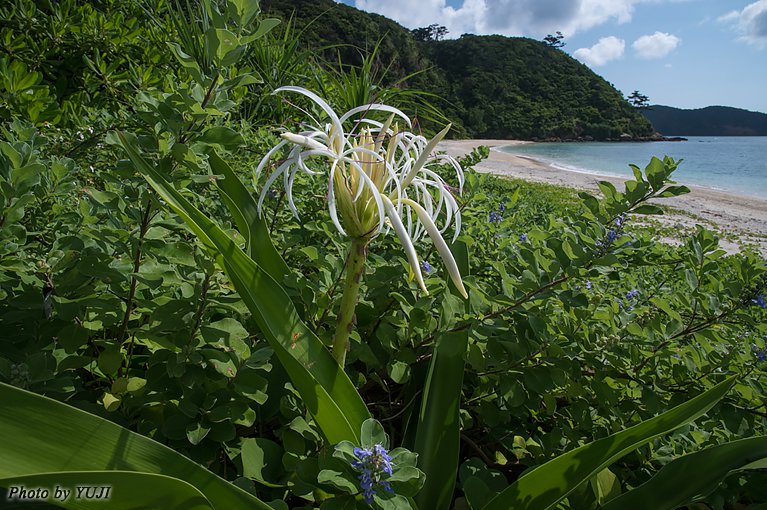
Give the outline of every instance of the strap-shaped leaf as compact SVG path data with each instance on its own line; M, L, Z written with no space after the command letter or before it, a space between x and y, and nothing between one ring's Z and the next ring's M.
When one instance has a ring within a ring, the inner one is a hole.
M22 488L38 488L48 491L40 494L38 500L56 504L54 506L72 510L102 510L107 507L111 510L137 510L151 508L160 508L192 510L214 510L214 508L201 492L185 481L164 475L126 471L77 471L47 473L0 479L0 486L9 489L6 498L9 502L18 501L24 506L27 501L21 494Z
M460 449L460 421L459 416L461 395L468 343L468 330L440 335L437 339L431 361L419 412L414 450L419 454L418 467L427 474L424 485L415 498L419 508L439 510L448 509L451 503L458 469ZM468 251L464 242L454 243L451 249L461 272L465 277L469 271ZM454 287L450 287L455 294L460 292Z
M28 480L30 475L77 471L131 471L164 475L182 480L197 489L216 510L238 508L271 509L268 505L172 449L102 418L54 400L0 382L0 400L3 410L0 415L0 485L8 486L8 479ZM162 508L182 508L172 506Z
M232 214L239 231L247 240L247 254L277 282L282 282L284 277L291 272L283 259L274 247L268 232L268 228L258 212L257 202L228 164L213 151L209 155L209 163L214 174L223 175L224 179L217 182L220 194Z
M767 436L762 436L743 439L712 447L680 457L664 466L657 474L644 484L606 503L600 510L673 510L704 497L713 491L730 472L746 468L749 464L767 458Z
M716 404L735 384L736 378L732 376L702 394L660 415L617 433L566 453L534 469L521 477L487 504L482 510L504 510L510 508L523 508L527 510L543 510L551 508L581 484L618 459L654 438L669 432L698 418Z
M346 440L359 444L359 431L363 422L370 416L364 402L345 373L319 339L301 320L291 300L282 287L235 243L222 229L187 200L153 167L142 157L123 133L117 134L131 161L152 187L179 216L183 218L204 245L212 251L252 314L309 410L328 441L334 444Z

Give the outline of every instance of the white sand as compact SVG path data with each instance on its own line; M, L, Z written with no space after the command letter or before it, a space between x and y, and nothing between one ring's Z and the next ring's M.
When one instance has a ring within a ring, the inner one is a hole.
M767 254L767 200L739 195L701 187L688 185L692 193L678 197L662 199L656 203L673 207L690 214L669 214L659 218L663 224L670 226L681 232L690 231L697 224L715 228L722 237L721 245L729 252L736 252L743 243L757 245L761 254ZM563 170L529 157L515 155L492 149L494 147L523 144L530 142L501 140L447 140L440 143L438 148L455 157L470 153L476 146L485 145L491 147L490 156L474 167L478 171L592 191L598 190L597 181L606 180L614 183L619 190L623 190L622 179L593 174Z

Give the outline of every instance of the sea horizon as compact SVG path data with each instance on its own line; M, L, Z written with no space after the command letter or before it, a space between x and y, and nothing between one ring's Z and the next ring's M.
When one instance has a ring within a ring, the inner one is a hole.
M665 154L677 160L683 160L673 177L679 184L706 188L754 198L767 199L767 136L731 137L716 136L706 137L675 135L685 137L688 141L608 142L537 142L495 147L500 151L537 160L563 170L611 177L634 178L629 164L633 163L643 169L648 163L653 155L662 158Z

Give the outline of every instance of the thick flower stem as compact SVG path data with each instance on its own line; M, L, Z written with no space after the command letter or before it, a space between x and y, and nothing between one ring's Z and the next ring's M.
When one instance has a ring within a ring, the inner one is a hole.
M346 268L346 279L337 319L337 323L332 350L334 356L340 366L344 367L350 334L354 326L354 318L359 289L365 269L365 265L369 240L364 238L353 238L348 262Z

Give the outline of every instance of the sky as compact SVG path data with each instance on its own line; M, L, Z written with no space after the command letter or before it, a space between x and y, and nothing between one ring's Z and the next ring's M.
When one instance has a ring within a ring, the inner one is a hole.
M583 62L627 95L636 90L649 97L650 103L689 109L715 105L729 106L767 113L767 0L348 0L336 0L369 12L382 14L411 29L438 23L448 28L448 38L456 38L465 33L522 36L540 39L559 30L564 34L564 51Z

